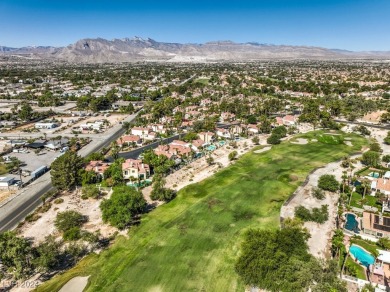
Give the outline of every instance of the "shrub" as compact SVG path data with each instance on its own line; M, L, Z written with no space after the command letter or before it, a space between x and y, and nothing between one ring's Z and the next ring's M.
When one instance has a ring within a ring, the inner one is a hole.
M68 210L70 211L66 211L58 213L54 222L55 227L60 231L63 232L67 231L74 227L79 227L84 223L86 222L86 218L80 213L76 211L72 210Z
M78 226L74 227L73 227L67 230L63 233L63 239L67 241L73 241L77 240L81 238L81 232L80 227L76 227Z
M378 152L369 150L371 151L364 152L362 156L362 163L369 166L376 166L379 164L380 160L380 155Z
M35 213L31 213L33 214L30 214L25 217L25 221L30 222L34 222L41 218L41 216Z
M386 250L390 250L390 239L383 237L382 237L378 240L377 245Z
M382 150L379 144L380 143L375 142L375 143L370 144L370 150L373 151L378 152L382 152Z
M335 192L339 189L339 183L336 179L334 175L322 175L319 179L318 183L318 187L324 190Z
M325 198L325 194L323 190L319 188L313 188L312 192L312 196L317 199L322 200Z
M389 163L390 161L390 155L385 155L382 157L382 161L386 163Z
M282 143L281 142L280 137L277 135L273 134L267 138L267 143L270 144L274 145Z
M44 204L38 208L36 212L43 213L44 213L50 210L50 209L52 205L50 203L46 203Z
M322 224L328 220L328 205L322 205L321 208L313 208L311 211L303 206L299 206L295 208L295 216L302 220L303 221L310 221Z
M279 127L275 127L272 131L272 135L276 135L281 138L286 137L287 133L287 130L285 126L277 126Z
M88 198L92 198L97 199L100 197L101 193L98 187L94 185L87 185L82 188L82 199Z
M56 204L60 204L64 202L64 199L62 198L59 198L55 199L53 203Z
M230 161L235 160L238 154L238 152L236 151L231 151L233 152L229 153L228 158Z
M122 229L131 224L136 216L142 214L145 210L147 204L142 194L138 191L136 189L125 186L120 186L114 187L113 193L110 199L106 199L101 203L100 207L102 211L102 217L104 222L107 222L116 227Z

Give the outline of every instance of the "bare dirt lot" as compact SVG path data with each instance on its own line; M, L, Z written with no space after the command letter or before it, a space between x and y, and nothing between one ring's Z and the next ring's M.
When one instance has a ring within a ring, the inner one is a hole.
M99 207L101 200L89 199L82 201L80 191L75 191L70 194L66 194L61 197L64 201L59 204L52 203L50 210L44 213L40 213L41 218L34 222L30 223L25 223L20 230L22 236L32 239L34 243L37 243L43 241L45 237L51 234L58 236L60 235L54 225L54 221L58 212L62 212L66 210L75 210L88 217L88 222L83 225L82 229L93 232L100 230L100 234L104 237L112 235L117 229L108 225L103 223L101 217L101 212ZM108 199L109 195L106 196Z
M3 188L5 189L0 188L0 206L1 204L1 203L16 193L16 190L10 190Z
M335 175L336 179L340 181L344 169L340 167L340 162L335 162L329 164L322 168L317 169L313 173L309 175L307 184L298 188L295 197L291 200L287 206L282 205L281 212L281 217L286 218L293 218L295 208L301 205L309 209L310 209L324 205L328 205L329 216L329 220L323 224L319 224L314 222L305 222L304 225L309 231L311 235L308 242L310 252L315 256L319 258L325 258L329 256L328 252L330 249L330 241L336 226L335 219L337 215L337 203L339 198L338 194L326 192L326 196L323 200L319 200L310 195L313 188L317 187L318 183L319 177L325 174L330 174Z

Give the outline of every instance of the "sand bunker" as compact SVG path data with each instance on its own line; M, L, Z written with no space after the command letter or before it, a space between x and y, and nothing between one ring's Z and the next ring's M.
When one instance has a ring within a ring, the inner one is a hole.
M347 146L351 146L352 148L353 145L351 141L344 141L344 142Z
M68 281L59 291L62 292L82 292L87 285L89 276L83 277L78 277L75 277Z
M298 138L294 141L291 141L292 144L299 144L301 145L308 144L308 140L303 138Z
M256 152L256 154L264 152L269 150L273 147L270 146L269 147L265 147L261 149L254 151L255 154Z
M318 140L316 139L311 139L311 142L318 142Z

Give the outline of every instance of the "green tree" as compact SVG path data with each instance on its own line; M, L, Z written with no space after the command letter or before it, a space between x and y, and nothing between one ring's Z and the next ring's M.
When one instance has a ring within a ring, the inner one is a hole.
M31 244L31 242L24 238L17 236L15 232L11 231L6 231L8 232L0 233L0 260L4 268L2 269L13 275L16 279L20 279L27 276L31 274L34 269L33 261L35 257L35 253ZM1 276L1 269L0 274Z
M62 242L57 240L53 235L50 235L45 238L45 240L37 246L36 250L38 254L34 261L34 262L38 269L42 272L47 272L58 267L60 264L63 255L61 250Z
M260 117L260 122L258 127L260 132L262 133L266 133L266 134L270 133L272 129L272 125L271 121L267 118L268 117L264 115Z
M363 152L362 159L362 163L369 166L377 166L380 162L380 155L378 152L372 151L371 150L364 153Z
M86 218L80 213L76 211L72 210L67 210L69 211L60 212L58 213L54 222L55 227L61 232L65 232L75 227L80 227L86 222Z
M151 199L154 200L166 201L167 202L173 200L176 195L175 191L172 190L165 187L166 182L164 177L160 174L155 174L153 178L153 182L151 195Z
M191 141L198 139L198 137L197 133L191 132L187 133L183 138L183 141L189 142L193 142Z
M272 134L267 138L267 143L270 144L274 145L276 144L280 144L281 142L280 137L278 135Z
M102 213L102 217L104 222L116 227L122 229L134 222L136 217L144 212L147 205L142 193L133 188L126 186L121 185L121 186L114 187L113 192L111 198L103 200L100 206Z
M33 114L33 110L31 106L26 102L22 102L21 104L21 108L18 114L19 118L23 120L29 120L31 119Z
M72 151L67 151L62 155L55 160L54 161L51 166L51 179L53 186L60 190L70 190L81 183L81 170L83 166L83 159L74 152Z
M106 180L110 179L112 182L112 184L113 186L121 184L124 182L123 174L122 169L122 164L124 161L124 159L122 158L118 158L120 159L115 160L104 173L104 178L105 176Z
M272 134L275 135L279 136L281 138L286 137L287 133L287 130L285 126L277 126L279 127L275 127L272 131Z
M230 152L228 156L228 158L230 161L235 160L238 154L239 153L235 150L231 152Z
M375 143L370 144L370 151L381 152L382 152L382 150L379 144L380 143L375 142Z
M319 179L318 183L318 187L324 190L335 192L338 190L339 190L339 183L336 179L334 175L330 175L326 174L328 175L322 175Z
M214 159L210 154L206 159L207 164L210 165L214 164Z
M252 142L256 145L260 144L259 143L259 139L260 140L258 136L254 136L252 139Z
M382 161L386 163L389 163L390 161L390 155L385 155L382 157Z

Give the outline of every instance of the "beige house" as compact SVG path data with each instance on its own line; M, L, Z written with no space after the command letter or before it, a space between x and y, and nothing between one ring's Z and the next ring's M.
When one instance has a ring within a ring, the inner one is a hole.
M145 179L149 177L150 175L150 169L149 165L142 162L142 160L127 159L123 164L122 162L122 170L124 179L129 180L130 178L139 179Z

